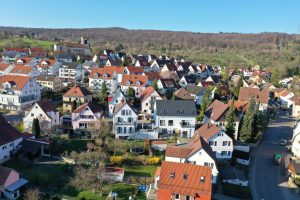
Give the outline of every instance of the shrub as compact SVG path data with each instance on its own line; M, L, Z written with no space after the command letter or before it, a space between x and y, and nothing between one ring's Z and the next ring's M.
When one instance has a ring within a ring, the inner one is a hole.
M124 158L121 156L114 156L110 157L110 162L114 164L119 165L124 161Z
M146 160L146 164L150 165L154 165L159 163L160 162L160 158L158 157L148 157Z

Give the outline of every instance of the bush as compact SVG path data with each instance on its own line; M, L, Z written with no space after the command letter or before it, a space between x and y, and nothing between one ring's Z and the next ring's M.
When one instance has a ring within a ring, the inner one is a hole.
M154 165L159 163L160 162L160 158L158 157L148 157L146 160L146 164L150 165Z
M124 160L125 159L121 156L114 156L110 157L110 162L117 165L123 164L122 163Z
M252 196L251 191L249 187L240 186L232 184L224 184L222 185L223 189L223 193L226 195L239 198L242 199L252 199Z
M300 178L295 178L295 184L299 186L300 188Z
M49 183L49 178L47 174L39 173L41 174L37 174L33 179L33 183L39 186L47 186Z

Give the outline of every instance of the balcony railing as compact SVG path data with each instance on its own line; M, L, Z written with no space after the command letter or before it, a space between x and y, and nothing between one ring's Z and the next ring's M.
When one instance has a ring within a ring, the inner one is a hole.
M195 126L196 125L184 122L181 122L180 125L182 128L194 128Z
M116 125L134 125L134 122L130 122L123 121L119 122L116 122Z

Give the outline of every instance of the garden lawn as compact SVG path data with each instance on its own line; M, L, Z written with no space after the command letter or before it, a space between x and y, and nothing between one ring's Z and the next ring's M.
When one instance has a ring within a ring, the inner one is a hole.
M75 151L78 153L82 151L86 151L87 149L87 143L92 142L94 142L94 140L82 139L71 139L67 140L58 140L55 142L55 146L56 147L52 148L51 152L55 154L60 154L65 152L72 153L70 152Z
M125 166L125 176L132 176L149 177L153 177L155 172L157 168L157 166L152 165L144 166L140 165L142 166Z

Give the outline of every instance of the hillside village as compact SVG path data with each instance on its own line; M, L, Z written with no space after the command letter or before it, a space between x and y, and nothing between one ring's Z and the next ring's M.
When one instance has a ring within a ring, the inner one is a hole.
M282 177L289 187L290 196L300 192L300 96L294 92L296 88L300 88L300 80L293 76L281 79L258 64L250 68L239 66L230 67L222 66L212 66L207 63L199 63L166 55L132 55L107 49L102 52L92 52L88 38L81 37L79 42L59 42L54 45L52 53L40 47L24 48L4 48L0 60L0 198L15 199L32 194L38 194L44 199L129 199L157 199L194 200L224 199L232 197L244 199L251 199L254 192L252 186L259 182L258 171L264 162L268 162L273 170L278 170L280 165L286 175ZM259 144L273 133L277 135L269 141L275 145L274 150L269 149L269 157L261 154ZM283 132L277 125L280 123L287 124ZM285 130L289 135L282 135Z

